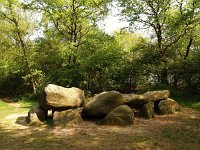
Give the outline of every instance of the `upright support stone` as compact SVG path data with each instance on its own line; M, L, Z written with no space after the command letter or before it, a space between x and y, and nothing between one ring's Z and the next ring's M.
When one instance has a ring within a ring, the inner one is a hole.
M79 112L79 111L71 109L69 110L59 112L55 111L53 117L53 122L54 126L63 127L68 127L72 126L71 127L75 126L80 125L83 121Z
M169 99L160 101L159 106L158 104L160 114L164 115L165 114L177 114L179 110L180 112L181 108L181 107L175 100L168 98Z
M29 111L26 120L29 125L39 125L43 124L42 121L46 120L47 116L47 111L43 110L39 107L32 107Z
M125 105L120 105L122 106L119 106L114 109L102 120L101 120L100 124L105 125L115 125L124 126L133 124L134 118L134 114L132 110L129 106Z
M150 119L154 118L154 114L155 115L153 106L154 106L153 102L149 102L147 103L142 105L142 106L141 110L143 115L146 119Z

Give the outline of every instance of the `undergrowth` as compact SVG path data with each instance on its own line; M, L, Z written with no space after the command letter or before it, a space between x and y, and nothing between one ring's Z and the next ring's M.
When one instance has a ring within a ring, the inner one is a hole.
M186 93L181 92L177 92L173 91L172 93L171 91L171 97L178 102L181 106L186 107L192 108L197 110L200 111L200 95L195 95L185 92Z

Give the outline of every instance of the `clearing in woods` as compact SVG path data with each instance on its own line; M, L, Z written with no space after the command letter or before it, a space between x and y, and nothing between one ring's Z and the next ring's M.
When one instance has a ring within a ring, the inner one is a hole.
M133 125L124 127L110 126L101 126L94 124L96 122L86 121L80 126L72 128L61 129L48 126L35 127L25 126L19 123L16 123L17 117L19 121L25 117L32 104L24 103L16 103L5 99L0 101L0 149L5 150L38 150L40 149L47 150L51 149L56 150L86 150L90 149L93 150L97 149L102 150L130 150L134 149L145 150L174 150L178 149L185 150L200 150L200 111L189 108L183 108L179 114L169 115L157 115L154 119L148 120L141 118L136 118Z

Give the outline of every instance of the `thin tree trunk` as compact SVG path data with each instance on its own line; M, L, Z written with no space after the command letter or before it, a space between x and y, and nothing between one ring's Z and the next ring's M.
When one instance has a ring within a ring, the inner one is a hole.
M167 84L169 84L168 77L168 73L167 66L166 62L164 62L164 66L161 71L161 84L169 85Z
M191 46L192 46L193 38L190 38L186 51L186 53L184 57L184 59L185 61L187 57L188 57Z
M178 78L177 73L175 73L173 79L173 85L174 89L177 89L178 87Z
M19 41L19 42L21 46L21 50L22 48L25 64L26 62L27 72L29 74L31 74L31 69L27 54L27 49L24 41L20 32L18 23L14 17L13 21L17 30L17 34ZM31 75L31 77L29 81L32 88L32 91L35 95L36 91L36 87L34 83L34 79Z

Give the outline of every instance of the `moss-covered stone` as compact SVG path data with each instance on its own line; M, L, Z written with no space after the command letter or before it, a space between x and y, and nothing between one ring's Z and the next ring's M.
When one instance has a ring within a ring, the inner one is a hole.
M71 110L61 111L62 112L55 111L53 117L53 125L55 126L64 127L75 126L81 124L83 121L80 114L78 110L74 110L70 109Z
M154 105L153 102L149 102L147 103L142 105L141 110L141 111L143 115L146 119L150 119L154 118L155 112L154 111L154 107L153 109Z
M106 115L112 110L118 106L122 104L123 98L121 93L116 91L106 91L108 92L103 92L99 94L92 98L89 102L83 109L82 114L86 116L104 116Z
M174 100L169 98L168 99L160 101L159 106L158 104L159 108L159 113L164 115L165 114L174 114L179 113L177 112L181 110L181 109L180 105Z
M134 118L134 114L132 110L129 106L125 105L120 105L122 106L119 106L112 110L100 123L100 124L105 125L115 125L124 126L133 124Z

